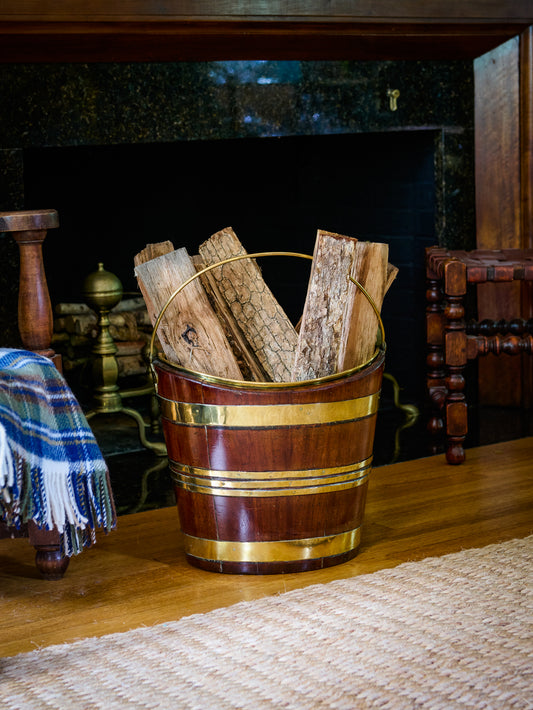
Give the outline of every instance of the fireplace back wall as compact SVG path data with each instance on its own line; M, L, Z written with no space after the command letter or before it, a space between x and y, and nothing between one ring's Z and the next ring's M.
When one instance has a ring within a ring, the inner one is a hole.
M404 133L204 141L179 144L32 150L25 153L26 194L30 203L39 197L47 204L54 204L61 215L61 238L48 240L46 251L52 302L82 301L81 283L99 261L120 278L126 291L134 291L133 256L150 241L170 240L176 247L185 246L192 255L198 252L198 245L218 229L231 225L249 252L274 250L312 253L317 227L389 244L390 259L401 271L384 305L383 318L387 333L390 368L411 397L416 397L424 358L423 317L424 274L423 265L424 247L435 243L434 131L415 131ZM268 258L260 261L266 279L295 324L301 315L309 276L309 262L285 258ZM83 249L71 255L66 269L61 255L65 243L83 243ZM90 214L95 204L97 220L79 220L79 215ZM45 176L39 168L43 163L51 166Z
M430 243L469 248L474 244L472 128L473 122L472 66L469 62L234 62L165 64L3 65L0 91L11 98L0 116L1 150L0 198L2 209L52 207L59 210L61 227L46 238L45 259L53 300L76 298L81 279L101 260L132 289L132 256L148 242L166 239L193 249L213 232L231 224L248 249L311 251L317 227L390 243L391 261L402 269L384 310L389 343L388 369L417 398L423 367L423 247ZM263 262L263 271L292 317L297 317L307 276L304 268ZM5 333L13 332L16 297L16 252L9 237L0 240L4 260L2 317ZM387 89L400 90L397 111L391 111Z

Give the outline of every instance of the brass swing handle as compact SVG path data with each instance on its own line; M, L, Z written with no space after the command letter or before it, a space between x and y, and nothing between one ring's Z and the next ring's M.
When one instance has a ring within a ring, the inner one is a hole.
M247 258L251 259L269 256L282 256L295 257L307 259L312 261L313 257L307 254L292 252L258 252L260 253L243 254L228 258L208 266L197 272L182 283L170 296L160 312L154 324L153 330L150 342L149 357L149 363L155 383L157 379L153 366L153 359L156 334L166 311L169 305L182 290L194 280L205 273L229 263ZM378 308L371 296L362 285L351 276L348 275L349 280L355 284L362 292L370 303L378 319L380 337L376 348L376 352L382 347L385 342L385 333L383 323ZM370 362L375 357L375 353ZM365 363L363 367L370 363Z

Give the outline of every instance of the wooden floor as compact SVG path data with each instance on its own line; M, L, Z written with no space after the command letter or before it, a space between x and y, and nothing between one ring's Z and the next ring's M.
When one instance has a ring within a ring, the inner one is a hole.
M33 562L33 551L26 540L0 540L0 656L7 656L45 646L162 622L310 585L367 573L402 563L533 534L533 438L528 438L467 451L467 463L457 467L446 465L443 455L377 468L372 472L360 551L355 560L328 569L289 575L262 576L233 576L207 572L191 567L184 560L176 511L173 507L121 517L116 531L99 537L95 547L72 559L64 580L49 583L37 577Z

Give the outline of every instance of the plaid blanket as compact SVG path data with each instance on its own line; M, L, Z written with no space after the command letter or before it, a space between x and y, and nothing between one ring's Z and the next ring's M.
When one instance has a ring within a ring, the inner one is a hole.
M47 529L57 528L61 537L63 553L68 557L95 543L95 528L101 528L107 532L116 526L116 519L107 466L81 408L65 380L48 358L22 350L0 348L0 514L5 524L18 527L32 519L39 527Z

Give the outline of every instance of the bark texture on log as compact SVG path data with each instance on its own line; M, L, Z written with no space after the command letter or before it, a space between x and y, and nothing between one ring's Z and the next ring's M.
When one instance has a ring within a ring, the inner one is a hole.
M279 382L290 381L292 364L298 338L295 328L266 284L259 268L254 260L244 259L218 267L211 272L239 327L246 338L259 362L261 367L272 381ZM206 265L211 265L230 257L247 253L231 227L218 232L200 246L199 252Z
M220 291L218 283L211 271L209 271L199 277L213 309L220 321L227 339L234 353L245 381L269 381L269 378L241 330L226 300ZM200 255L196 255L191 258L198 272L207 266Z
M323 377L337 372L337 361L343 335L346 300L354 292L349 277L355 257L356 239L344 235L318 230L315 245L307 295L300 327L298 342L292 369L292 380L299 381Z
M192 370L228 379L243 380L242 374L218 319L211 307L206 294L199 280L195 279L184 288L169 304L161 321L158 331L158 336L167 359ZM185 248L181 248L161 255L144 263L139 263L135 268L135 273L153 325L172 295L180 285L197 272Z

